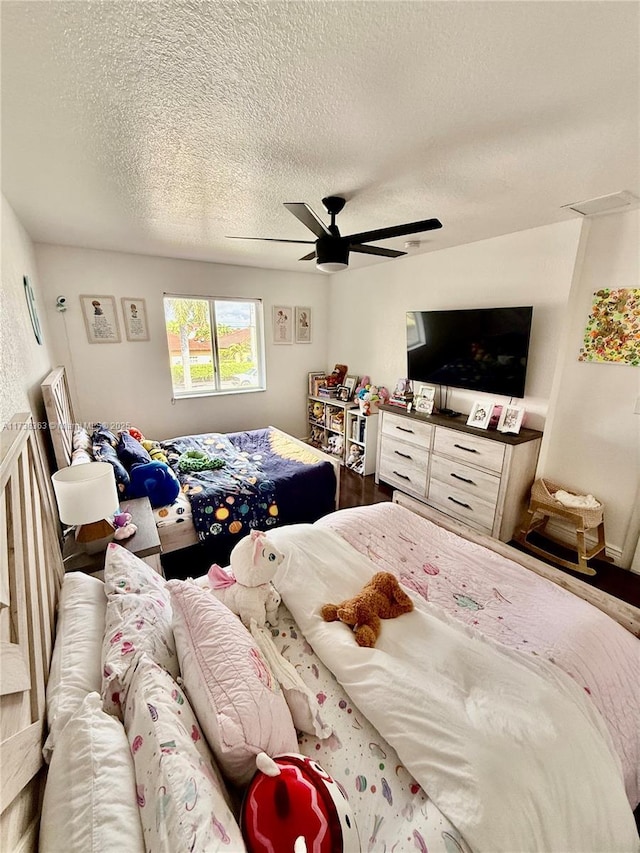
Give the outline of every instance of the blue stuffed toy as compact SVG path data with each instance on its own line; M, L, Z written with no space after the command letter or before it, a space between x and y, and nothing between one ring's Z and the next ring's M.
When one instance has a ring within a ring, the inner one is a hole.
M173 470L165 463L153 461L147 463L133 465L129 473L130 481L125 497L131 499L148 496L151 504L155 508L168 505L174 502L180 491L180 485L177 477Z

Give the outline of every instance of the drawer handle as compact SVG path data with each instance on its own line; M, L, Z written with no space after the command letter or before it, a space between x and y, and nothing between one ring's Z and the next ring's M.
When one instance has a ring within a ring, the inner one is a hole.
M467 509L472 510L472 507L466 503L457 500L452 497L448 496L448 500L462 507Z
M402 479L409 481L410 481L411 478L409 476L405 475L402 474L394 470L393 472L394 474Z
M404 432L414 434L414 432L412 429L406 428L399 426L396 425L396 429Z
M411 460L412 459L411 455L395 450L394 449L394 453L405 459Z
M471 479L465 478L461 476L451 472L450 476L456 479L471 485L476 485L476 483Z
M467 452L473 453L477 453L478 451L477 449L465 447L456 443L455 442L454 447L461 449Z

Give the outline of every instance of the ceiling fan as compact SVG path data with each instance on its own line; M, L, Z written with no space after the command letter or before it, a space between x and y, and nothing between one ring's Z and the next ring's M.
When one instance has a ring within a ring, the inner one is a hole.
M300 202L283 204L291 213L317 236L317 240L293 240L274 238L244 237L232 237L232 239L245 239L304 244L315 244L315 249L301 258L302 261L316 259L316 268L324 272L337 272L348 267L349 252L354 252L394 258L407 254L404 252L365 244L375 240L382 240L441 228L443 224L437 219L430 219L353 234L342 237L335 222L336 217L345 205L346 201L343 197L329 196L321 200L332 220L328 227L306 203Z

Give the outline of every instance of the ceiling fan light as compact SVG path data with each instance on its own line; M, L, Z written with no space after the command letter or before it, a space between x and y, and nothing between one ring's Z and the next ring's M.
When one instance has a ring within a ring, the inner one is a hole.
M316 265L316 269L326 273L333 273L338 272L347 268L349 264L341 262L329 261L321 262L319 261Z

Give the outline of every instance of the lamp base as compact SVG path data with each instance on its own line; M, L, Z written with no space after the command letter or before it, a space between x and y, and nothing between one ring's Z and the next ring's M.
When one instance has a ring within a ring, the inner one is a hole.
M82 550L90 554L95 554L105 550L113 538L115 527L109 520L104 519L100 521L82 525L76 528L75 539Z

